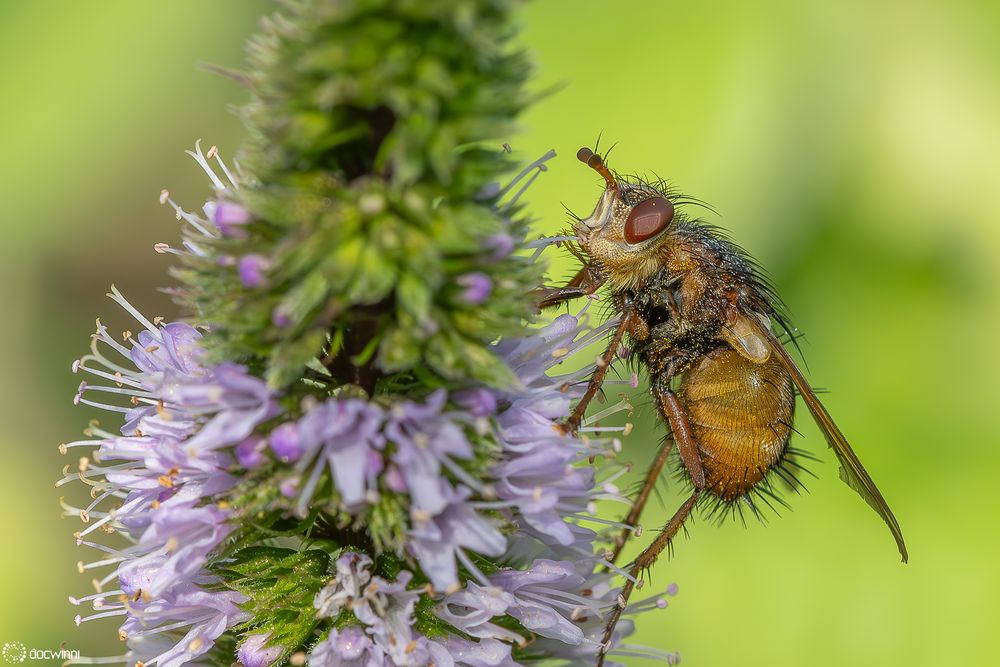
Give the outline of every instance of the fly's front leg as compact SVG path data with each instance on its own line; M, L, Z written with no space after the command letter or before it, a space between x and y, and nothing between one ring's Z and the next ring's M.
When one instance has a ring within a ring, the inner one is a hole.
M535 290L533 295L538 309L540 310L557 305L569 300L592 294L605 282L605 278L596 267L587 263L564 287L545 287Z
M579 427L589 404L601 387L612 362L617 354L625 333L629 326L633 316L633 311L630 305L626 304L622 310L621 318L616 328L608 347L605 352L597 361L597 366L588 384L587 389L574 410L563 426L564 432L575 432Z

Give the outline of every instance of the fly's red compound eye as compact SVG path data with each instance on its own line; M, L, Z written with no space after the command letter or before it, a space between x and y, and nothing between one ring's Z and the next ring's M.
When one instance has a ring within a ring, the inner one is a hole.
M663 197L654 197L645 200L636 205L629 214L624 227L625 240L630 244L640 243L655 236L664 230L670 223L674 215L674 207L672 203Z

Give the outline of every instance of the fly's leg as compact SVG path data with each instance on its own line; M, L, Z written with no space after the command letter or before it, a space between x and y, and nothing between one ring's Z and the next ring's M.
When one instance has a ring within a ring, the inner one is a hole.
M684 522L693 509L702 491L696 489L668 522L657 539L636 560L630 572L637 581L643 570L651 566L659 554L682 527ZM629 598L635 587L633 580L627 580L620 593L607 623L596 665L603 667L607 651L611 649L611 643L615 628L628 603Z
M639 492L632 504L630 511L623 521L626 526L616 538L614 544L610 563L615 563L631 534L639 538L642 529L638 527L641 515L656 484L659 480L664 466L674 445L674 436L671 432L661 445L655 458L649 467ZM673 357L657 381L668 387L670 380L676 372L678 364L683 358L679 355Z
M606 655L611 646L611 642L615 628L628 602L630 596L643 572L651 567L658 557L680 530L693 509L705 488L705 474L691 430L687 414L676 395L671 390L661 390L660 395L660 405L669 423L682 460L695 488L691 495L674 514L654 541L634 561L630 570L631 579L626 581L608 620L602 642L597 662L597 667L603 667Z
M668 389L660 390L659 402L669 424L680 455L686 470L697 492L703 491L706 485L705 474L699 453L697 444L694 439L686 410L676 395Z
M641 533L638 524L643 510L655 485L658 481L663 468L674 443L672 436L668 436L662 444L657 455L648 470L639 493L635 499L629 512L623 522L627 527L622 529L621 533L616 537L611 557L609 562L614 563L617 559L631 534L639 537Z
M579 427L589 403L600 389L608 370L615 356L631 320L631 308L627 305L623 310L620 322L605 353L599 358L596 370L590 380L587 389L563 427L564 432L575 432ZM557 305L565 301L594 293L605 282L605 278L592 264L586 264L564 287L554 288L541 288L535 292L536 303L540 309Z
M579 427L589 404L601 387L608 371L617 353L632 316L631 308L626 307L623 311L618 325L608 347L604 353L597 361L597 367L588 383L588 387L572 413L563 426L566 432L575 432Z
M535 302L539 310L558 305L566 301L592 294L605 282L605 278L591 264L586 264L564 287L543 287L534 291Z

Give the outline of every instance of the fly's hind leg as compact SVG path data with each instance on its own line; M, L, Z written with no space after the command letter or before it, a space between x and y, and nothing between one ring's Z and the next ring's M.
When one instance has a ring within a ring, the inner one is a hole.
M661 409L669 423L682 460L694 487L694 491L669 520L655 540L635 559L630 569L631 579L627 580L608 619L597 662L597 667L603 667L607 652L610 648L615 628L639 579L656 561L659 556L670 544L692 511L705 488L705 476L697 446L692 434L686 411L675 394L667 389L658 392Z
M628 603L629 598L644 570L650 568L664 548L669 545L671 540L679 531L696 504L701 492L697 488L675 513L657 538L635 561L630 571L632 578L626 581L612 611L606 626L598 656L597 667L603 667L606 656L611 647L614 631L620 618Z

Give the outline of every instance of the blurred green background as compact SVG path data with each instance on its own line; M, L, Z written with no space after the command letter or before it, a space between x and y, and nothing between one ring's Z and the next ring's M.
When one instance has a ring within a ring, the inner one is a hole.
M818 432L801 410L797 444L822 456L808 494L793 499L794 509L764 526L699 522L652 574L656 589L676 580L681 590L668 609L645 617L637 641L680 652L687 665L921 665L993 663L1000 576L997 535L1000 347L996 344L1000 309L1000 6L986 2L547 2L533 2L522 11L523 43L536 54L539 87L563 86L523 118L524 133L508 139L526 159L554 146L561 154L530 194L540 233L557 232L567 221L561 204L586 214L600 191L597 178L572 159L576 149L597 139L617 143L610 164L621 171L655 171L719 209L719 223L768 268L807 339L804 348L814 385L832 390L824 399L894 508L908 541L912 563L900 566L890 536L876 516L837 479L836 467ZM65 463L55 445L75 437L91 415L71 403L77 380L68 367L86 348L94 317L116 311L102 295L113 281L148 314L172 315L171 303L153 288L169 283L166 257L152 253L153 242L175 239L175 220L156 200L163 186L191 209L210 193L201 171L182 153L199 137L231 156L244 131L226 106L244 100L237 85L195 68L201 60L239 67L243 41L269 3L243 0L72 3L0 2L0 272L3 479L0 488L4 532L0 560L0 640L101 654L117 651L112 623L74 627L66 595L88 593L88 578L76 573L75 522L60 519L54 482ZM648 408L639 413L624 456L642 466L660 437ZM649 529L673 510L678 497L670 492L643 522ZM563 260L553 267L553 279L564 277L571 265Z

